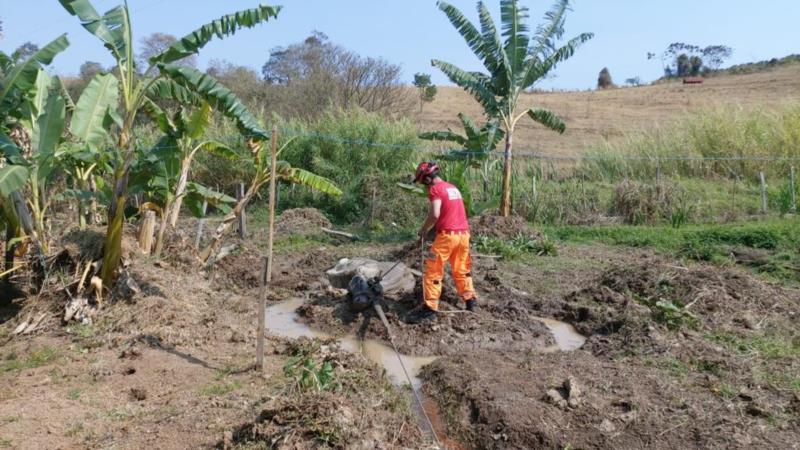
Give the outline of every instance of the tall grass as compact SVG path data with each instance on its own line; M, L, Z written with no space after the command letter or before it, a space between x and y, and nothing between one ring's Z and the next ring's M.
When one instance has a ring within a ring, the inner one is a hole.
M785 176L791 163L784 161L746 161L724 160L724 158L800 158L800 104L772 111L746 111L742 109L715 109L693 114L684 119L663 128L657 127L648 131L590 149L585 154L589 159L580 164L579 171L585 178L613 180L624 178L653 179L659 171L663 174L707 178L711 176L746 179L757 177L760 170L770 175L780 174ZM723 159L716 161L693 161L675 160L676 157Z
M317 195L307 190L297 188L289 190L281 197L282 207L305 206L311 205L325 211L334 222L347 223L387 223L394 222L404 224L411 220L418 220L425 203L404 195L396 185L397 182L408 182L412 177L418 157L415 146L419 145L416 126L408 120L392 120L380 115L359 110L329 111L313 122L293 120L281 122L280 127L288 133L297 136L281 157L293 164L333 180L343 190L343 197L336 199Z

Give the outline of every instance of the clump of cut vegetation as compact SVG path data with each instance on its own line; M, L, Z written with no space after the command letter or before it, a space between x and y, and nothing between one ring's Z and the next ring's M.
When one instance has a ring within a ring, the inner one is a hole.
M333 341L323 342L302 338L288 343L284 353L289 357L284 367L285 384L282 389L285 394L269 400L255 419L233 431L232 442L238 448L248 448L280 441L285 444L311 442L334 448L372 448L392 441L398 445L419 448L425 443L422 434L414 421L408 400L404 393L392 387L379 368L371 365L358 355L343 350ZM372 411L364 416L363 411Z
M630 180L625 180L617 185L614 191L611 208L612 213L621 216L625 223L635 225L655 223L668 218L672 224L677 227L688 222L689 208L680 206L682 194L680 187L676 184L665 182L658 182L654 184L648 184Z

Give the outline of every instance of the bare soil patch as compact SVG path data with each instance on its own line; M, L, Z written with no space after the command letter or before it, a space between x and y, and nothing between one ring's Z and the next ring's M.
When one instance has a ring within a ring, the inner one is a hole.
M771 285L741 271L704 265L681 266L663 258L641 255L634 264L614 264L592 277L576 278L580 286L563 296L540 296L532 302L536 309L571 323L589 339L582 349L571 353L547 354L512 351L467 353L441 358L422 372L429 394L438 400L451 435L468 445L480 448L717 448L792 447L800 436L800 398L797 387L800 364L797 306L800 292ZM577 394L572 393L569 385L578 385ZM508 282L497 289L510 289Z
M268 341L267 370L263 377L251 370L256 338L256 298L245 277L241 288L236 283L247 272L257 273L261 265L253 264L258 242L230 259L234 263L209 270L200 270L193 259L192 231L178 232L167 241L173 253L158 263L131 248L126 270L140 288L124 301L114 296L107 300L91 325L61 324L66 295L57 289L62 280L71 280L77 263L96 256L96 236L90 232L75 233L66 243L72 246L42 297L23 293L11 306L0 324L0 435L4 446L23 449L56 448L155 448L174 449L237 446L247 449L247 442L232 439L246 424L265 423L265 411L275 411L276 427L300 430L301 422L280 422L294 411L302 411L300 419L311 405L340 405L349 428L330 428L322 409L318 410L319 427L310 426L289 439L285 435L263 432L261 436L283 436L286 442L280 448L316 448L335 432L337 448L349 448L357 442L387 448L424 448L426 442L419 432L405 395L392 387L380 370L361 357L331 350L327 357L320 348L309 356L318 362L331 361L337 386L318 394L295 391L297 376L284 373L286 363L296 357L296 344L272 336ZM307 291L327 266L328 249L320 248L281 256L276 266L274 300L288 299L290 290ZM28 315L47 314L42 326L30 335L11 337L12 330ZM134 232L128 228L125 235L127 243ZM354 429L367 431L356 437Z
M720 448L790 448L797 443L796 419L771 426L759 412L762 402L759 391L734 392L728 399L713 392L716 381L708 380L705 373L689 373L682 382L665 375L662 368L644 366L629 359L616 363L600 362L587 351L557 354L483 353L442 358L423 370L427 392L438 399L452 435L457 436L462 443L473 448L504 449L555 448L629 449Z

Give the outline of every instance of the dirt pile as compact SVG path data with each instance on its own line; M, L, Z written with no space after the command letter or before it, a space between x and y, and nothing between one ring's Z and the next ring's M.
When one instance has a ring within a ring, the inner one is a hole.
M555 315L572 324L584 335L596 337L589 341L596 351L629 352L635 349L663 352L672 344L667 337L670 331L680 331L686 333L705 333L709 332L742 333L759 329L767 323L778 322L782 327L800 323L800 315L786 291L755 278L741 271L702 265L687 267L677 266L658 259L651 259L632 266L619 266L610 268L602 274L594 285L569 294Z
M289 343L280 352L290 358L283 370L286 377L285 395L271 398L254 421L243 425L227 436L221 447L228 448L264 443L271 447L303 449L319 447L314 443L323 442L330 448L424 448L429 447L415 422L408 398L391 386L378 368L357 355L343 350L333 341L319 342L303 338Z
M448 433L467 447L492 449L553 448L636 449L793 447L798 435L791 418L783 417L780 424L769 426L760 411L782 411L791 405L784 400L773 401L760 390L739 390L719 395L720 381L704 372L686 374L686 382L665 375L662 368L642 365L626 360L615 363L601 363L587 352L578 351L570 353L539 354L512 352L479 353L443 358L422 370L427 394L438 398L448 426Z
M472 236L486 236L506 240L522 235L528 237L534 238L539 235L528 222L523 217L514 215L505 217L489 214L484 214L470 219L470 227Z
M297 208L285 210L277 219L276 224L276 232L283 234L308 234L320 232L320 228L331 228L331 223L327 217L321 212L314 208Z

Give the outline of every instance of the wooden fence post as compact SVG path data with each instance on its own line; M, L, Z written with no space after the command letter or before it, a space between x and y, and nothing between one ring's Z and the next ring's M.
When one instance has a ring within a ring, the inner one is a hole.
M263 372L265 368L264 364L266 313L266 304L268 288L271 281L271 270L273 258L273 237L276 196L276 167L277 143L278 135L277 126L274 125L272 129L271 144L271 170L269 192L269 220L268 231L267 254L263 257L262 272L260 279L260 286L258 312L257 358L256 363L257 370Z
M242 207L240 214L238 218L238 233L240 238L243 239L246 237L246 214L245 209L246 208ZM237 202L243 200L245 193L245 187L244 183L238 183L236 193Z
M206 200L204 200L202 208L202 217L199 219L198 223L196 236L194 245L195 249L199 249L202 237L205 220L205 216L207 212L207 208L208 204Z
M141 250L144 254L148 255L151 253L153 245L156 221L156 215L154 210L145 210L139 225L138 243Z
M761 192L761 213L766 215L767 211L767 198L766 187L765 176L763 171L759 172Z
M793 214L797 212L796 195L795 172L795 167L791 165L790 170L790 180L791 202L791 211Z

